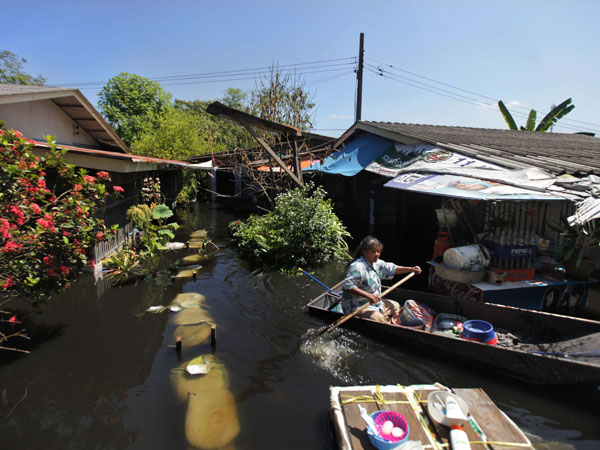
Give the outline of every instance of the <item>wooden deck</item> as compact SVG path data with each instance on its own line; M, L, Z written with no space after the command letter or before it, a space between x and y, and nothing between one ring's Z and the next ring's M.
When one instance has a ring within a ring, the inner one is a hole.
M359 414L359 404L365 407L369 414L378 410L390 410L398 412L406 418L410 427L409 440L421 442L424 449L450 449L449 440L449 428L432 420L427 413L427 394L434 390L448 390L443 385L426 385L401 386L397 385L381 386L330 387L331 408L330 412L338 447L344 450L373 449L368 437L365 423ZM470 388L468 389L453 389L452 392L465 400L469 407L469 421L462 425L469 438L472 450L497 449L514 449L533 448L531 442L512 420L499 409L481 388ZM477 427L483 432L478 434Z

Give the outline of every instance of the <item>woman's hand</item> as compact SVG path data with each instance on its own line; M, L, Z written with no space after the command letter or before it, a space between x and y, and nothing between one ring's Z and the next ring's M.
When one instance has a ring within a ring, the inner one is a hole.
M366 293L367 295L365 296L370 302L374 304L379 302L382 299L378 295L370 293Z
M422 273L422 269L418 266L411 266L413 267L407 266L397 266L396 272L395 273L396 275L406 273L411 273L420 274Z

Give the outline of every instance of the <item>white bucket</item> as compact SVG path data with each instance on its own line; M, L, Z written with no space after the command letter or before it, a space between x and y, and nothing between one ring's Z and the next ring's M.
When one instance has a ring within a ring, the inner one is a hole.
M490 259L489 253L485 247L478 245L470 245L468 246L455 247L446 250L443 255L443 261L446 266L452 269L459 270L478 271L482 271L489 265Z
M458 216L456 211L448 209L440 208L442 209L436 209L435 211L437 218L439 226L444 227L455 227L458 221Z

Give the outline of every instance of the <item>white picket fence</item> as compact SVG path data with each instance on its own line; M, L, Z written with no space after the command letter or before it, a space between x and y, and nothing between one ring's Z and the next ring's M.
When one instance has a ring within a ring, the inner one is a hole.
M110 256L113 252L117 251L126 243L132 239L134 227L132 223L128 223L118 229L117 233L111 236L107 239L96 244L94 248L92 257L95 263L94 272L95 282L102 278L102 260Z

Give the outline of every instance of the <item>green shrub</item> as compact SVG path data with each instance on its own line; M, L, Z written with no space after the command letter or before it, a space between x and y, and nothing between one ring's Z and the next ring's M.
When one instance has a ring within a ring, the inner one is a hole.
M301 266L308 266L332 259L349 259L347 244L345 240L350 235L332 209L331 200L325 198L326 194L322 187L310 183L304 188L297 188L276 196L274 211L261 216L251 216L246 222L238 221L231 222L228 227L233 245L242 257L253 265L266 269L277 269L289 271Z

